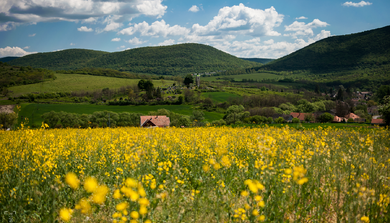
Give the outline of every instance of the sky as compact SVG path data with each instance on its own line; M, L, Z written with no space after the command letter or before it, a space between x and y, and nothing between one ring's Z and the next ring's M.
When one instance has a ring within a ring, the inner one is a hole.
M226 0L104 0L0 0L0 57L13 56L21 56L41 52L51 52L67 49L78 48L114 52L148 46L159 46L186 43L199 43L208 45L238 57L251 58L280 58L317 41L335 35L345 35L378 28L390 25L390 0L353 1L337 0L248 0L244 1Z

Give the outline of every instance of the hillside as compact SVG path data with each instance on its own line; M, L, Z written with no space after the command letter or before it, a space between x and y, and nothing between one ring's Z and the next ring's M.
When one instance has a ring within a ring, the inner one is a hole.
M137 73L147 73L161 75L176 75L194 72L203 72L245 68L258 66L258 63L243 60L209 46L198 44L178 44L178 45L154 47L144 47L118 52L111 53L78 49L66 50L62 51L29 55L12 61L11 64L44 68L55 70L68 70L79 69L88 67L99 68L106 68Z
M15 59L20 58L18 57L2 57L4 58L0 58L0 62L8 62Z
M107 52L90 50L80 49L70 49L61 51L42 53L32 54L7 62L12 65L25 66L30 66L36 68L42 68L54 70L64 70L75 69L84 67L84 64L91 60L108 53Z
M270 63L270 62L274 61L274 59L258 58L239 58L245 60L259 63L264 64Z
M272 62L262 67L268 69L281 71L282 70L309 70L313 72L324 72L346 70L352 70L376 67L389 64L390 60L390 25L382 28L376 29L354 34L339 36L334 36L321 40L295 52Z

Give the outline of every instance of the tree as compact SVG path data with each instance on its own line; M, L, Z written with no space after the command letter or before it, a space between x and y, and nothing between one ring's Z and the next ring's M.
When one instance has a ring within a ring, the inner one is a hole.
M388 125L389 127L390 123L390 96L385 96L382 101L383 101L383 105L379 106L378 112L382 115L381 116L384 120L387 126Z
M43 119L44 123L48 124L50 128L54 128L60 120L60 114L54 111L50 111L52 112L45 113L41 116Z
M313 115L314 114L307 114L304 116L304 120L307 122L313 122L315 119Z
M380 87L376 93L376 97L377 97L380 104L384 103L384 97L390 95L390 85L384 85L380 86Z
M318 84L316 84L315 89L315 93L320 94L320 89Z
M195 98L195 96L194 91L193 91L189 89L185 89L183 93L184 93L184 98L186 102L192 102Z
M191 123L192 122L196 122L195 125L198 126L202 126L203 124L204 117L204 113L203 112L198 110L194 110L192 114L192 116L190 116Z
M334 116L329 113L326 113L328 112L322 114L318 117L318 121L322 123L325 123L333 121L334 117Z
M188 74L184 79L183 83L188 87L186 88L188 88L190 84L194 83L194 80L192 75L190 74Z
M233 105L228 108L224 117L224 121L225 120L227 124L235 124L238 122L242 122L244 118L249 117L250 113L247 111L243 111L245 110L243 106L241 105Z
M0 112L0 125L3 129L7 130L6 129L10 128L15 124L16 124L17 119L18 115L14 112L10 113L4 112Z

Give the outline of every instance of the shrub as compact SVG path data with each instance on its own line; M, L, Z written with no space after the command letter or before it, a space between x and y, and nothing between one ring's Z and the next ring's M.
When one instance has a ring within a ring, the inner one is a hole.
M292 121L292 123L299 123L301 121L297 118L293 118Z
M329 113L328 114L327 112L322 114L318 117L318 121L322 123L332 122L334 118L334 116Z

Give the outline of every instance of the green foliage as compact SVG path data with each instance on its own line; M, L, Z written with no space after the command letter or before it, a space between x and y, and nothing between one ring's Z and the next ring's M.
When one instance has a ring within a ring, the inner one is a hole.
M238 122L243 122L245 118L249 116L251 114L247 111L245 111L244 107L241 105L233 105L228 108L224 117L224 121L225 120L227 124L238 124Z
M386 96L383 98L383 102L384 104L379 107L378 111L381 115L381 116L384 120L386 124L386 125L390 126L390 96Z
M10 66L5 63L1 63L0 66L0 89L3 89L3 95L5 95L4 89L7 87L37 83L45 81L50 80L56 79L55 72L44 69L38 68L39 69L34 69L30 67L16 66Z
M201 127L204 120L204 114L203 112L198 110L194 110L191 116L190 117L190 121L192 122L196 122L195 126L196 125Z
M30 55L10 61L11 64L44 68L56 70L70 70L93 67L94 68L105 68L136 73L146 73L160 75L174 75L195 72L205 72L243 68L255 66L257 63L243 60L206 45L189 43L191 44L180 44L171 46L149 47L144 47L118 52L110 53L97 51L78 49L73 49L48 53L42 53Z
M329 113L328 114L327 112L322 114L318 117L318 121L322 123L332 122L334 118L334 116Z
M221 119L219 120L215 120L211 122L211 125L214 126L219 126L226 125L226 124L225 120Z
M376 97L378 98L379 103L384 103L384 98L385 96L389 96L390 94L390 85L381 85L376 93Z
M15 123L16 125L18 115L14 112L10 113L4 112L0 112L0 127L4 129L6 129L11 128Z
M188 87L190 86L190 84L194 83L194 80L192 75L191 74L187 74L185 78L184 79L183 83Z
M292 123L299 123L301 121L297 118L293 118L292 121Z
M142 90L150 91L154 89L154 86L151 80L147 80L141 79L138 83L138 87L141 91Z
M305 114L304 118L305 122L314 122L315 120L315 116L314 118L313 114Z
M285 123L286 122L283 117L277 117L279 118L275 118L274 121L276 123L280 123L278 124L282 123Z

